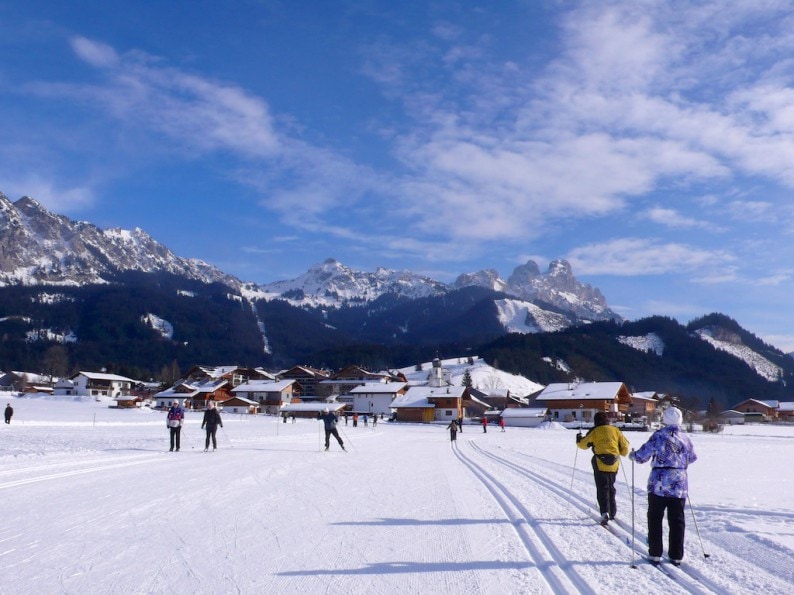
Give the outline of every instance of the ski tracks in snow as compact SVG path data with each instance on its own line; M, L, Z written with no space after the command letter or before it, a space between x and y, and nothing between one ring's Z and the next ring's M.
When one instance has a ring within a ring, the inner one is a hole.
M552 470L550 462L525 453L510 451L525 462L519 463L504 456L487 451L472 440L469 445L477 456L490 463L509 470L529 484L526 488L522 487L521 494L536 494L538 488L557 499L559 507L566 507L569 517L572 509L583 516L585 525L590 525L595 539L611 536L611 548L625 551L625 568L632 568L631 572L650 576L655 587L654 592L719 593L751 592L753 581L736 566L741 566L741 560L736 558L731 551L720 551L717 557L722 561L715 564L715 558L711 557L707 566L702 562L693 562L698 557L690 552L690 561L678 568L668 565L661 569L655 568L645 561L646 533L639 531L645 524L636 522L632 528L631 515L627 514L611 522L604 531L597 523L599 517L594 508L595 500L594 487L589 486L586 495L579 493L568 484L559 469ZM495 475L487 472L470 458L459 453L459 457L483 483L489 483L501 492L500 499L515 500L509 489L491 478ZM591 584L589 578L583 578L565 566L571 563L563 556L553 562L560 564L567 578L580 579L585 585L585 589L581 589L575 579L571 581L580 592L600 592L604 586L601 580ZM779 593L789 592L785 582L765 573L761 583L767 585L781 582ZM689 550L699 540L694 527L689 527L688 536ZM533 524L531 517L526 516L527 524L530 528ZM745 585L748 589L739 589L736 583ZM591 474L586 474L588 483L593 480ZM713 573L708 566L718 566ZM644 491L635 488L635 496L639 493ZM528 552L532 560L533 552L528 547ZM761 571L754 565L755 572ZM572 540L579 539L577 534ZM629 564L629 559L636 567Z
M540 472L485 450L472 440L465 444L472 449L473 457L459 449L454 449L458 458L489 491L509 521L527 553L527 558L539 571L551 592L602 593L609 580L617 580L618 584L636 581L641 590L648 588L647 592L670 593L726 593L725 586L715 583L698 571L684 567L663 572L646 563L643 555L636 548L632 556L631 526L616 520L605 530L596 523L598 516L593 509L594 494L588 497L573 493L568 487ZM606 572L597 576L578 571L576 560L580 557L599 555L602 551L607 554L604 564ZM508 485L503 475L496 471L500 468L510 470L523 482L520 490ZM569 519L572 507L581 515L576 520L565 523L553 518L558 512ZM569 550L571 542L580 542L589 546L572 556ZM531 510L536 507L552 512L534 516ZM565 536L561 533L567 528L563 525L570 525L569 530L577 529L575 534ZM581 533L579 525L591 532L593 537ZM625 579L621 580L613 570L616 566ZM568 543L561 545L561 539L567 539ZM639 545L635 539L635 548Z

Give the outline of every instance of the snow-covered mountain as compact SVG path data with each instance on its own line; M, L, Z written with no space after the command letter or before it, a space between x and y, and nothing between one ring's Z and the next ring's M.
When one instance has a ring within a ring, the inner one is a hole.
M563 311L573 313L576 317L588 320L596 320L621 319L618 315L610 310L605 299L600 290L577 280L574 276L570 264L564 260L555 260L550 263L546 272L542 274L536 262L530 260L526 264L516 267L507 280L501 279L496 271L491 269L460 275L455 282L455 287L464 287L473 285L485 287L506 293L525 301L549 304Z
M239 286L240 281L201 260L180 258L139 228L132 230L115 229L103 230L90 223L72 220L64 216L53 214L35 200L27 196L13 202L0 192L0 285L78 285L104 283L116 274L130 271L153 272L165 272L204 282L221 282L231 286Z
M547 272L541 274L536 264L531 261L515 269L508 281L504 281L494 269L460 275L454 284L449 285L415 273L378 268L374 273L356 271L333 259L328 259L295 279L259 286L260 297L285 300L296 306L318 306L333 307L368 303L386 294L413 299L445 295L450 292L467 287L480 287L514 296L516 299L494 299L499 319L507 332L530 333L560 330L569 326L576 320L594 320L621 319L618 315L611 311L599 290L575 280L569 263L563 260L552 261Z
M344 304L367 303L387 294L414 299L442 295L449 291L448 285L408 271L395 271L379 267L375 272L366 272L356 271L330 257L323 262L312 267L305 273L294 279L274 282L259 287L266 299L278 298L285 299L296 306L340 306Z

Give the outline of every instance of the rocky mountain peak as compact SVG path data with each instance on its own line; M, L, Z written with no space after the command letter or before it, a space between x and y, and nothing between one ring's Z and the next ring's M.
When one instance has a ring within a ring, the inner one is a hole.
M239 285L239 281L217 269L178 257L143 231L139 229L128 231L120 229L103 230L89 223L72 220L65 216L53 214L32 197L25 196L13 203L4 195L0 194L0 285L70 284L104 283L120 272L128 271L167 272L207 282L221 281L231 286Z

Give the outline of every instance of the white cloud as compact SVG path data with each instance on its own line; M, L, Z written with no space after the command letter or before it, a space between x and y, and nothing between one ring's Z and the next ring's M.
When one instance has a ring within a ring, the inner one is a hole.
M677 243L664 243L648 239L624 238L597 244L591 244L572 249L566 258L579 275L611 275L634 276L670 274L712 275L715 270L725 274L725 278L733 275L735 257L726 251L700 249L694 246Z
M111 46L82 37L78 36L73 38L70 42L73 50L78 56L81 59L95 67L105 68L109 68L117 66L119 62L119 56Z
M4 180L4 192L13 200L22 196L30 196L34 198L49 210L58 213L79 211L93 205L96 199L94 191L86 186L70 186L58 187L53 180L37 175L30 175L19 179L10 179Z

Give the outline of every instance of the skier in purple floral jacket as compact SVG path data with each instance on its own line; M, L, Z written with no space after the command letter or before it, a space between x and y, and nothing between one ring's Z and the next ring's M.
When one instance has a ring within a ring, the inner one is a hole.
M649 558L651 562L658 563L661 559L663 548L662 523L666 509L669 531L668 556L673 564L679 565L684 556L685 506L688 493L687 466L697 460L693 446L688 436L679 430L683 417L680 410L674 407L668 407L663 414L664 427L656 431L644 445L629 454L630 459L639 463L645 463L653 458L652 467L648 481L648 526Z

